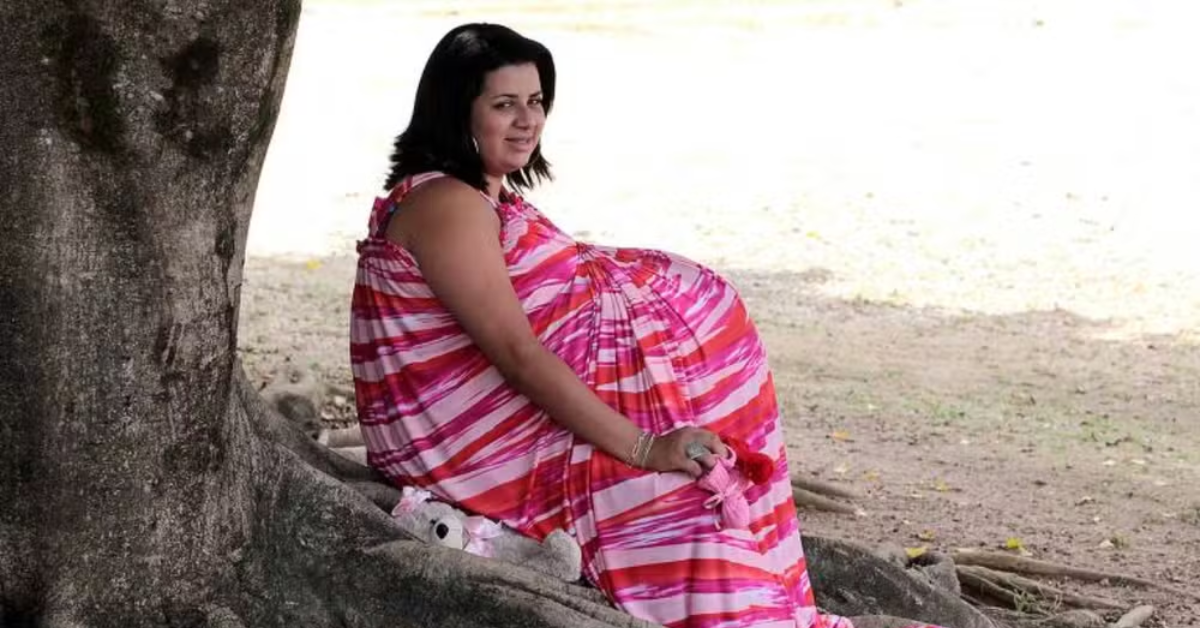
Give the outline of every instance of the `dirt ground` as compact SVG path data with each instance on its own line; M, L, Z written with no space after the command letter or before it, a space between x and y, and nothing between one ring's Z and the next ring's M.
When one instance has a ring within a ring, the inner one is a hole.
M350 387L346 339L354 250L382 176L391 140L405 122L416 78L433 43L453 24L476 19L505 22L549 45L559 65L559 97L544 139L558 179L530 198L579 239L671 249L713 265L740 287L769 347L795 471L860 490L863 517L803 512L802 525L812 533L908 547L993 549L1143 577L1200 593L1200 259L1193 244L1200 241L1200 78L1184 64L1190 46L1184 3L1062 2L920 2L781 2L692 4L622 2L477 0L470 2L315 2L305 8L292 74L252 221L241 311L240 348L251 377L265 384L290 363L312 369L335 386ZM1200 625L1200 603L1152 590L1066 583L1069 589L1160 607L1154 626ZM352 421L352 404L339 399L325 410L333 423Z

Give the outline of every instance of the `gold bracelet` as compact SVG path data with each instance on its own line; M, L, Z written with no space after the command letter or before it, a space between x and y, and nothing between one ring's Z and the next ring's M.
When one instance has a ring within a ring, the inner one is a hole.
M641 455L641 459L638 466L643 469L645 469L650 453L655 442L656 437L654 434L650 434L648 441Z
M644 457L644 449L648 443L653 437L648 431L641 430L627 459L627 463L632 467L639 468L638 461Z

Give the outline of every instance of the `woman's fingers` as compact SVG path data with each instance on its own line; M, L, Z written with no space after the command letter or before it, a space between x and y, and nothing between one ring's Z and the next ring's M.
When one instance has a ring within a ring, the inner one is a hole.
M726 447L720 439L718 435L708 430L701 430L704 438L704 443L717 458L724 458L728 456L728 452Z
M698 467L701 474L716 465L719 457L724 455L724 447L717 436L710 431L698 428L689 428L684 440L685 454L689 461ZM689 446L695 449L696 445L703 446L697 451L688 451Z
M716 465L719 459L728 456L727 448L716 434L703 428L687 427L670 432L657 440L653 453L663 455L659 459L664 466L658 470L665 471L681 471L697 479ZM701 445L704 451L695 451L695 445ZM693 451L688 451L691 445Z
M715 444L715 450L718 456L725 458L729 457L729 451L726 445L722 442L718 436L714 434L713 437Z

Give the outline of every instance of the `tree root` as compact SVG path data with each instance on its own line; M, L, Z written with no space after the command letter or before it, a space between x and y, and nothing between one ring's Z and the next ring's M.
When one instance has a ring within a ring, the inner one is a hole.
M316 442L299 426L286 419L255 390L239 362L234 370L238 391L244 408L253 419L251 423L257 435L262 439L278 443L294 452L309 465L346 483L373 482L388 484L386 478L375 470L347 458Z
M856 500L861 499L861 495L854 491L847 488L800 475L795 475L790 478L792 486L806 491L834 498L838 498L850 500Z
M864 615L850 618L855 628L906 628L918 622L908 619L882 615Z
M363 466L368 466L367 458L367 454L365 446L355 446L351 447L331 448L332 451L340 456Z
M264 402L241 373L239 384L241 399L258 436L254 456L260 464L255 519L258 523L250 542L237 552L235 563L241 599L228 606L236 611L210 613L208 623L212 628L290 625L321 626L449 626L479 627L501 625L541 626L547 628L649 628L653 625L614 608L599 591L560 581L514 565L410 539L388 514L400 494L376 472L348 460L319 443Z
M234 559L240 600L228 606L238 612L209 616L211 626L236 626L234 618L247 626L446 626L480 627L503 625L539 626L545 628L648 628L652 625L614 608L597 592L512 565L408 538L387 513L342 482L308 465L302 457L281 444L261 441L257 455L262 466L254 518L258 522L251 538Z
M862 516L866 514L862 509L840 500L855 500L860 498L854 491L810 478L796 475L791 478L794 502L798 507L842 514L849 514Z
M1133 608L1121 617L1111 628L1137 628L1153 616L1156 607L1149 605L1144 605Z
M346 484L368 499L386 513L390 513L395 506L401 499L401 491L392 486L376 482L352 482Z
M994 593L992 588L982 586L983 581L1020 596L1035 597L1048 602L1059 603L1078 608L1092 609L1119 610L1125 608L1124 604L1112 600L1073 594L1039 582L1010 573L997 571L980 566L960 565L956 569L960 582L971 583L974 589L990 594Z
M958 628L995 628L997 624L957 595L912 574L909 570L886 559L875 556L869 549L853 543L814 536L804 537L805 553L808 559L809 575L817 599L829 612L848 617L881 614L915 618L927 623Z
M1163 590L1186 598L1200 600L1200 594L1185 591L1176 587L1132 576L1103 572L1017 556L973 550L955 550L951 556L957 564L987 567L995 570L1035 575L1068 578L1088 582L1108 582Z
M233 611L226 607L213 607L206 610L205 628L245 628L245 624L241 620Z
M997 621L1008 628L1109 628L1105 619L1093 611L1080 609L1075 609L1047 616L1041 616L993 607L989 607L987 612Z
M357 424L342 428L327 428L320 431L316 440L322 444L334 449L350 447L357 447L364 446L365 444L361 429Z
M841 514L863 514L862 510L855 507L807 490L793 486L793 499L798 507L808 507L813 509Z
M1022 591L1015 591L1004 587L989 579L967 571L959 571L960 584L966 589L973 590L991 599L997 600L1008 607L1024 613L1045 611L1038 603L1038 599Z

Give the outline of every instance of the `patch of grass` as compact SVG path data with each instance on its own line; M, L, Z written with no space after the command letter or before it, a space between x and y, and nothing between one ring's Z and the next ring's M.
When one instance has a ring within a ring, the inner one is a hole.
M926 396L904 398L900 404L903 409L912 414L928 418L933 426L967 428L974 427L995 417L995 411L983 404L978 404L954 398L946 398Z
M1186 510L1180 515L1180 520L1186 523L1200 527L1200 504L1197 504Z
M953 403L935 403L932 408L932 417L937 425L950 427L949 426L960 424L968 418L968 410Z
M1078 438L1084 442L1089 443L1103 443L1110 442L1116 439L1119 428L1113 420L1107 415L1093 416L1079 422Z

